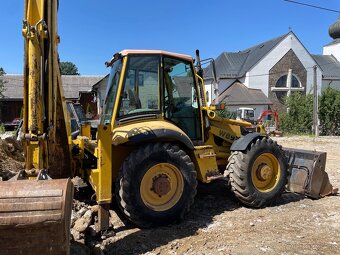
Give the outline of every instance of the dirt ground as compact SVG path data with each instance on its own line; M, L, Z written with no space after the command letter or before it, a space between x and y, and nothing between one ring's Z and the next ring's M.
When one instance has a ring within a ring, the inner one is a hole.
M177 224L154 229L143 230L124 224L114 213L112 219L116 235L97 244L103 248L102 252L98 250L98 254L146 254L150 255L185 254L219 254L223 255L236 254L340 254L340 196L327 197L319 200L312 200L298 195L286 193L273 206L262 209L250 209L243 206L226 190L224 183L217 183L209 186L200 187L192 209L186 220ZM310 137L284 137L275 139L285 147L291 147L311 150L326 151L328 155L326 169L332 182L335 187L340 187L340 137L324 137L315 139Z
M3 180L7 180L14 176L19 169L23 169L24 165L24 161L23 150L21 143L17 141L13 138L12 137L8 137L4 139L0 139L0 178Z
M137 228L126 222L122 222L115 212L111 211L111 221L114 227L115 236L101 240L97 240L93 237L79 237L78 241L71 241L71 255L108 254L146 254L150 255L191 254L219 254L223 255L250 254L340 254L340 196L327 197L319 200L312 200L299 195L285 193L273 206L262 209L252 209L242 206L227 189L225 183L219 182L206 186L199 186L194 205L186 219L179 223L164 227L144 230ZM332 183L335 187L340 187L340 137L323 137L315 139L310 137L284 137L275 139L285 147L301 148L311 150L324 151L328 152L326 168ZM22 159L14 148L16 142L0 140L0 173L5 171L11 175L13 170L22 164ZM81 228L87 224L84 219L90 210L95 211L92 207L82 204L76 204L74 214L82 212L83 216L78 224L73 215L73 224Z

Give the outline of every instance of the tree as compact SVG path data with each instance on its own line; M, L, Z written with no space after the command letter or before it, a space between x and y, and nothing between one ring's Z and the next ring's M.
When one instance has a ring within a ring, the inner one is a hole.
M329 87L323 91L320 97L319 106L319 113L321 128L321 135L340 135L340 91L333 88Z
M81 75L78 73L78 69L77 67L74 63L70 62L60 62L61 75Z
M301 134L302 133L309 134L312 132L313 114L313 94L304 95L298 92L290 94L290 96L285 98L285 104L289 109L288 113L280 113L281 127L282 131L289 133Z
M5 82L1 77L6 74L3 68L1 66L0 69L0 98L3 98L4 97L3 92L5 91L5 87L4 86Z

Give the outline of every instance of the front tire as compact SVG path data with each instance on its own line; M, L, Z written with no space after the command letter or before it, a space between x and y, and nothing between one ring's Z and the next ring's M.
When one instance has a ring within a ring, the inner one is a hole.
M188 212L194 200L196 193L197 180L194 165L187 153L176 145L168 143L155 143L142 146L133 152L127 157L122 166L116 182L115 194L120 208L128 219L140 227L150 227L168 224L177 220L183 219L184 215Z
M246 151L236 151L231 154L225 173L225 176L229 176L232 190L236 197L244 204L252 207L259 208L269 205L279 197L283 193L287 180L287 165L285 156L281 148L276 142L269 138L262 138L252 142Z

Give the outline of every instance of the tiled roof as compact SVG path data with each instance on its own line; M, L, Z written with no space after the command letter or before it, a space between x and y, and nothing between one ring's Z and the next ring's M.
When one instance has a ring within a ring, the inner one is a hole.
M278 44L287 36L294 32L290 32L281 36L262 43L255 46L242 51L236 52L223 52L220 56L216 58L215 62L216 72L217 79L224 78L239 78L243 77L246 73L248 71L260 61L264 57ZM204 70L204 78L207 79L212 78L212 63L206 68Z
M64 94L66 99L75 99L79 97L79 92L91 91L93 85L99 82L105 76L83 76L69 75L65 75L61 77L64 90ZM6 75L2 78L5 82L5 89L4 93L5 98L10 99L23 99L23 75Z
M238 105L272 105L272 103L265 95L262 91L261 89L254 89L246 87L245 85L238 81L236 81L230 86L221 93L218 98L218 102L225 102L227 106ZM217 101L216 98L213 103Z
M340 79L340 63L334 56L330 55L312 55L312 56L317 63L320 68L321 68L323 77L326 79L328 78L329 79L335 78L336 79Z
M22 99L23 97L23 75L6 75L0 78L5 82L4 86L4 90L3 94L5 98L10 99Z

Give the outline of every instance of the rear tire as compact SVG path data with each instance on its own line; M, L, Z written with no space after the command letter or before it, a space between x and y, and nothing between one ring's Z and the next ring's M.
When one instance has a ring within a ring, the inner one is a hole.
M269 138L265 138L261 139L258 139L250 144L246 151L234 151L231 156L224 175L229 177L232 190L236 197L244 204L252 207L259 208L269 205L279 197L283 193L287 180L287 165L285 157L281 147L276 142Z
M155 143L145 145L134 151L125 159L116 182L116 186L115 193L119 207L128 219L140 227L150 227L169 224L177 220L181 220L189 210L193 203L196 192L197 181L195 168L189 156L181 149L176 145L168 143Z

